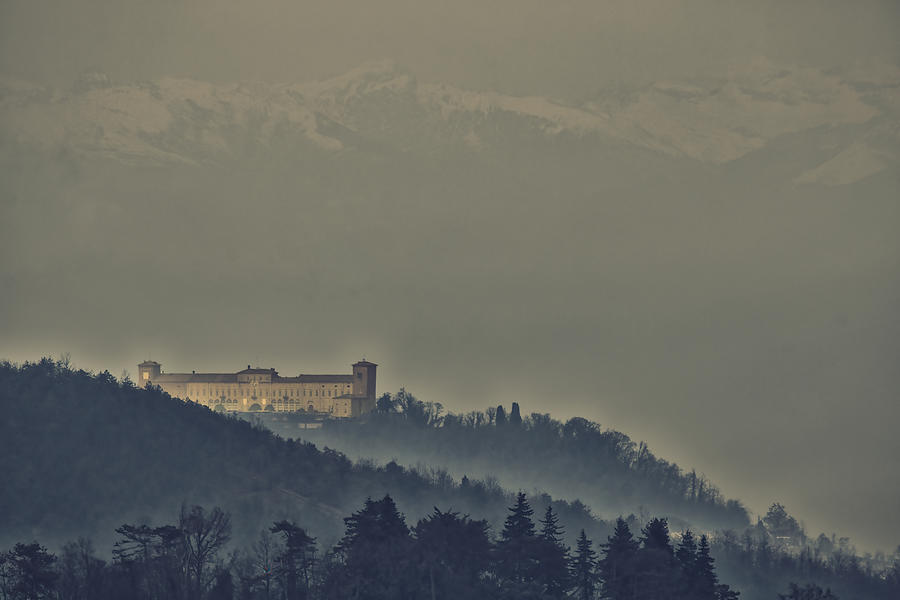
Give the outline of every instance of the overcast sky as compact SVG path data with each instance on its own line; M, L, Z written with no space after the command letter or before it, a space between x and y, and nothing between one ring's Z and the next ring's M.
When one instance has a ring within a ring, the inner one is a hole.
M655 453L700 471L757 512L780 500L816 533L836 531L870 547L892 548L900 542L900 522L894 512L900 498L900 369L900 243L897 175L849 188L766 187L764 181L686 168L686 181L668 173L658 181L617 173L606 184L558 183L580 166L543 166L546 181L509 162L472 177L485 186L425 168L414 174L325 173L314 180L278 172L217 173L67 166L54 160L25 170L4 161L0 221L0 356L20 361L68 351L78 366L117 373L152 355L170 370L234 371L253 361L289 374L347 370L362 355L379 364L379 393L405 385L418 396L460 411L519 400L525 411L592 418L648 442ZM335 75L372 58L391 57L421 78L475 88L582 100L601 89L721 75L731 66L766 55L772 62L830 68L872 62L899 62L900 5L894 2L673 2L402 1L356 2L270 0L4 1L0 5L0 75L67 87L84 70L101 70L120 82L174 76L224 82L240 80L299 81Z
M67 82L84 69L97 69L124 80L177 76L211 80L305 80L340 73L372 58L391 57L425 78L508 92L576 96L604 87L714 72L752 56L765 55L774 60L821 66L843 65L873 59L896 61L900 51L896 2L795 1L759 0L754 2L661 0L618 1L576 0L549 3L541 0L455 0L451 1L383 0L376 2L317 0L265 0L249 3L239 0L44 0L5 0L0 8L0 72L23 79Z

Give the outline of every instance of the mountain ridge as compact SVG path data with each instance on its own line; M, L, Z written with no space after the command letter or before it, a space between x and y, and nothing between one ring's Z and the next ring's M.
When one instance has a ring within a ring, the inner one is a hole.
M85 73L70 90L61 91L22 82L0 81L0 133L11 142L53 151L67 149L78 155L100 156L128 164L221 164L252 149L271 150L286 140L308 152L336 156L350 149L390 146L403 152L443 153L450 149L472 153L503 152L524 142L539 147L579 140L595 145L622 143L669 157L720 166L765 148L775 139L822 128L851 127L854 135L822 163L792 176L796 184L844 185L897 166L900 146L900 76L887 69L871 75L844 76L816 69L778 66L762 59L734 69L724 78L699 82L661 81L630 92L603 92L581 103L569 103L542 96L513 96L497 92L468 90L444 83L421 83L412 73L388 60L371 62L330 79L303 83L215 83L167 77L154 82L114 83L103 73Z

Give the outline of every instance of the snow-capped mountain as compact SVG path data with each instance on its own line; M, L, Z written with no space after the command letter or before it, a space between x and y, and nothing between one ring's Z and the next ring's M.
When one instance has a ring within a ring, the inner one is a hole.
M447 84L419 82L414 75L387 61L368 64L330 80L295 84L245 83L221 85L179 78L119 85L100 73L85 74L71 90L59 91L19 82L0 82L0 130L7 142L48 151L66 150L79 155L106 157L129 164L217 164L240 158L249 151L308 152L339 155L348 150L438 153L450 150L470 152L501 151L511 145L552 143L624 144L666 156L719 166L763 150L780 137L834 129L844 131L835 147L817 147L823 160L793 175L795 183L848 184L887 169L896 169L900 158L900 68L884 67L832 73L810 68L783 67L761 60L735 69L722 79L699 82L660 82L642 89L604 93L577 105L542 97L518 97L492 92L464 90Z

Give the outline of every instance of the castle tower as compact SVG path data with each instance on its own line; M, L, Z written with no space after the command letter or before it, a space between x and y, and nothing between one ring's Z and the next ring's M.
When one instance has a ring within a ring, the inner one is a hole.
M137 385L143 387L147 383L157 378L161 373L161 364L154 361L148 360L138 364L138 380Z
M364 413L374 409L376 400L376 373L377 365L367 361L363 360L352 365L353 371L352 397L363 397L366 399Z

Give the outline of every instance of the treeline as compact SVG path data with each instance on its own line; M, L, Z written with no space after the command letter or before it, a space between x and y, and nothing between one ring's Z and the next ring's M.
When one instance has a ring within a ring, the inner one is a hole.
M725 498L716 486L693 470L685 472L678 465L656 457L644 442L636 443L626 435L580 417L562 422L540 413L523 416L516 402L508 413L502 406L461 414L445 413L440 403L423 402L402 388L397 394L385 394L378 399L375 413L360 421L326 421L321 431L305 430L291 433L360 456L415 457L428 464L445 466L458 473L499 476L506 486L528 489L545 489L557 497L580 498L593 506L613 513L637 511L640 506L651 512L675 515L708 528L743 528L750 524L747 511L739 501ZM277 429L277 417L266 417Z
M178 590L227 568L235 597L251 578L247 559L261 545L269 544L275 557L286 542L287 531L269 531L267 542L258 537L260 529L271 530L273 522L303 528L305 537L316 538L316 559L308 572L314 592L322 595L331 564L342 565L343 555L333 549L347 533L342 518L356 509L360 498L391 496L417 526L420 518L437 518L434 506L449 507L461 514L477 515L499 533L517 496L504 491L495 480L455 479L445 470L425 466L409 469L392 462L379 466L364 462L353 463L344 454L305 442L280 438L266 429L169 396L156 389L137 389L129 380L69 368L65 363L47 359L18 366L0 361L0 476L0 547L36 538L57 550L64 540L87 536L104 549L116 545L113 560L97 572L96 556L85 541L69 544L53 559L34 544L15 545L6 556L4 569L51 561L55 587L67 581L62 565L79 565L80 572L103 573L103 586L149 586L143 578L168 561L185 561L183 536L192 518L188 509L173 526L151 527L161 507L181 504L219 505L228 518L229 548L247 548L246 552L216 550L216 561L205 565L199 575L171 577L162 589ZM788 589L792 581L830 586L841 598L900 598L895 582L900 557L856 557L846 540L807 539L793 518L777 505L757 526L706 532L720 577L742 592L741 600L769 600ZM564 526L561 543L577 551L581 529L588 539L604 540L613 535L617 524L594 518L589 508L577 500L562 502L544 494L531 494L530 501L544 516L548 507ZM489 538L489 562L483 573L487 581L500 581L494 562L502 537ZM641 539L651 519L630 514L622 522ZM121 570L138 559L147 570ZM275 570L270 570L269 589L279 589ZM673 533L670 546L681 547L681 534ZM552 475L538 463L535 478ZM668 519L676 533L688 525ZM212 595L217 578L203 584ZM524 426L520 425L500 425L501 432ZM440 431L443 427L430 426L422 431ZM211 512L193 520L202 524ZM601 560L604 548L593 548ZM417 539L414 525L408 537Z
M619 519L613 535L597 550L582 529L575 550L566 547L557 515L549 506L538 524L525 494L519 493L496 540L490 538L488 522L437 509L410 528L391 497L366 501L362 509L345 518L345 534L335 546L321 553L316 540L294 522L281 521L262 531L253 546L227 551L231 533L231 518L219 508L183 507L176 523L167 525L125 524L115 530L119 537L113 548L111 564L97 557L90 542L83 539L65 545L58 558L37 543L18 544L0 556L0 592L3 600L98 600L129 597L138 600L302 600L323 599L395 600L419 598L533 599L694 600L735 600L739 595L718 580L706 535L697 540L687 531L675 549L665 519L651 519L636 540L625 521Z
M511 495L493 482L470 479L460 482L441 469L409 469L392 462L381 466L353 462L341 453L306 442L280 438L267 429L235 417L218 414L202 406L170 397L157 388L137 389L126 377L118 380L107 372L93 374L47 358L20 366L0 361L0 475L0 545L32 536L54 543L88 534L101 544L111 543L110 534L119 523L157 514L159 507L185 502L221 506L235 517L235 538L250 539L264 523L303 515L314 536L332 541L341 536L343 515L353 510L359 498L393 495L408 514L421 518L436 505L449 504L462 511L481 514L492 523L501 523ZM586 506L578 502L566 503L542 495L541 502L551 504L571 530L584 528L593 536L607 535L612 525L593 518Z
M231 516L219 508L182 507L176 523L156 526L145 523L118 526L110 563L98 557L91 542L83 538L63 545L58 557L36 542L18 544L0 555L0 600L98 600L128 598L138 600L333 600L352 598L363 600L430 598L585 600L737 600L742 594L721 582L707 536L684 531L674 541L665 519L651 518L636 538L626 520L618 519L612 534L598 546L581 530L574 548L567 547L558 517L549 505L538 523L525 493L518 493L498 536L492 536L487 521L437 509L410 528L390 496L377 500L367 499L362 508L346 518L344 535L332 548L324 548L303 528L288 519L272 523L249 546L234 548ZM766 574L784 567L778 552L766 551L763 544L745 550L732 540L724 539L725 560L750 561L743 572ZM892 569L849 590L846 598L896 598L900 588L900 560L896 560ZM784 581L781 594L760 595L750 589L751 597L787 600L837 600L840 596L815 584ZM816 561L807 559L802 580L808 581Z
M796 581L815 582L846 598L900 598L900 546L890 557L880 553L859 556L847 538L834 539L821 534L815 539L808 538L794 518L787 514L782 505L775 503L755 526L740 532L730 530L718 531L714 539L712 550L718 562L720 573L747 597L762 598L769 596L774 589L783 589ZM806 595L801 598L819 598Z

